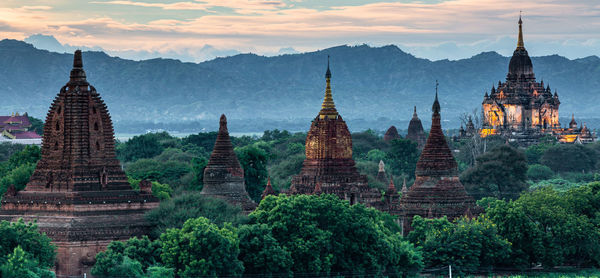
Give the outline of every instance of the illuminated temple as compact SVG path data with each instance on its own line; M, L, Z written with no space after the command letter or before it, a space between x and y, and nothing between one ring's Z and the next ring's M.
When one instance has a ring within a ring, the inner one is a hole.
M549 85L544 85L543 81L537 83L533 68L532 62L524 45L521 18L518 19L519 29L517 46L510 61L506 82L499 82L497 88L492 86L490 94L486 92L482 103L483 125L480 136L499 135L507 137L509 141L524 145L536 144L541 137L547 134L553 135L561 142L565 143L582 142L586 143L593 141L593 135L581 132L582 129L562 128L559 121L559 109L560 101L556 91L552 92Z
M359 173L355 166L355 162L352 157L352 139L348 127L336 109L333 99L330 83L331 79L331 73L328 62L326 74L326 86L324 99L319 113L313 121L307 135L305 150L306 157L300 174L293 177L288 194L311 194L319 192L336 195L342 199L348 200L352 204L360 202L365 204L381 198L381 194L375 189L369 188L366 176Z

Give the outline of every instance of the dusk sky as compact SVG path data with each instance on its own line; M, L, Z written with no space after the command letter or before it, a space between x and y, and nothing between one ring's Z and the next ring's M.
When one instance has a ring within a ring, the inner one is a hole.
M35 34L51 35L63 44L74 46L99 47L114 55L136 59L154 55L193 61L202 61L220 53L251 52L266 55L311 51L343 44L354 45L365 43L374 46L393 44L416 56L435 60L444 58L455 59L466 58L484 51L496 51L509 56L515 48L519 10L523 11L525 44L531 56L557 54L571 58L600 55L600 1L575 1L553 0L528 1L506 0L405 1L309 0L120 0L116 1L108 0L2 0L0 6L0 38L23 39Z

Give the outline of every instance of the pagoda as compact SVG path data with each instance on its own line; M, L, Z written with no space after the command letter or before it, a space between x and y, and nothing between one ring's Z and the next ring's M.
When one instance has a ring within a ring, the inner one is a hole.
M348 200L352 204L359 203L368 203L373 200L382 197L380 193L370 188L367 183L367 177L358 173L352 155L352 140L351 135L345 122L337 111L334 103L330 84L331 74L328 61L327 70L325 75L326 83L325 96L319 113L313 121L306 138L305 158L300 174L293 177L288 194L313 194L318 184L318 191L327 194L334 194L343 199Z
M401 139L401 137L398 132L396 127L392 125L393 126L390 126L384 135L383 140L384 138L384 141L389 143L391 141L397 139Z
M482 138L491 135L499 135L504 137L509 141L524 146L538 143L540 138L546 135L551 135L557 138L561 143L587 143L595 141L593 134L581 134L581 130L572 127L562 128L559 121L559 109L560 103L557 91L553 93L549 85L544 85L544 81L537 82L534 72L532 62L524 45L523 34L523 22L520 16L518 23L519 29L517 44L510 61L505 82L498 82L497 88L492 86L490 94L486 92L482 103L483 119L483 125L479 133ZM467 130L461 130L461 137L469 137L471 127L467 125Z
M426 142L426 137L421 121L418 117L416 110L416 105L414 108L413 116L410 122L409 121L408 132L406 138L416 143L417 143L419 149L422 150Z
M220 118L220 125L216 141L208 163L204 171L203 180L203 187L201 194L225 200L230 203L241 207L244 212L248 213L252 211L256 208L256 204L249 196L245 188L244 176L244 172L234 151L227 127L227 117L223 114Z
M12 187L3 198L0 213L0 219L12 221L22 218L27 222L36 221L40 231L47 234L57 247L57 259L55 270L58 277L81 275L88 273L95 261L95 257L98 252L103 251L110 242L116 240L125 240L131 237L147 234L152 225L144 220L144 212L158 206L158 201L151 193L151 189L144 185L139 192L132 189L120 164L116 157L113 126L107 107L94 87L87 82L83 67L81 51L76 50L69 82L63 86L51 105L45 121L41 157L34 172L24 190L18 192Z
M444 136L441 125L440 106L438 99L436 86L436 96L432 108L432 124L428 138L417 163L415 174L416 176L414 184L405 192L403 192L400 202L402 212L401 216L403 230L406 235L411 228L412 219L416 215L432 218L446 216L451 220L464 215L468 211L474 211L475 205L474 199L468 194L458 178L458 166Z

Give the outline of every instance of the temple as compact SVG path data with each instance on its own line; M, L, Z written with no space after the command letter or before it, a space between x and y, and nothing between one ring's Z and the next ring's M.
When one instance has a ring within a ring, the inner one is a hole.
M12 114L8 116L0 116L0 144L5 142L17 144L36 145L41 145L41 136L34 131L29 129L33 126L32 125L26 112L22 116L17 112Z
M474 199L468 194L458 178L458 166L444 136L441 125L440 105L438 99L436 87L436 96L432 108L432 123L430 132L417 164L415 173L416 177L414 184L403 193L400 202L403 233L407 234L411 227L412 220L415 215L430 218L446 216L451 220L471 212L477 212ZM401 191L405 191L404 185Z
M383 138L385 142L389 142L396 139L401 139L401 137L398 132L396 127L392 125L393 126L390 126L384 135L384 138Z
M268 178L267 184L261 195L261 200L268 196L272 195L276 195L276 193L272 186L270 178Z
M144 218L144 212L158 206L158 200L152 196L151 189L145 186L139 192L132 189L120 164L116 157L113 126L107 107L94 87L87 82L82 60L81 50L75 52L69 83L63 86L51 105L45 122L41 158L24 190L18 192L12 185L2 200L0 219L12 221L22 218L27 221L37 221L40 231L47 234L58 248L55 269L58 278L86 274L95 262L95 255L104 249L112 240L125 240L131 237L145 235L151 226Z
M352 140L351 135L346 124L336 109L333 99L330 83L331 79L331 73L328 62L327 70L325 75L326 83L325 96L319 113L313 121L306 138L305 158L300 174L293 177L288 194L313 194L317 189L324 193L337 195L341 199L349 200L351 204L358 203L368 203L373 200L382 197L378 191L369 187L367 183L367 177L358 173L352 155Z
M406 138L416 143L417 143L419 149L422 150L426 142L426 137L421 121L418 117L416 110L416 105L414 108L413 116L410 122L409 121L408 132Z
M541 137L547 134L553 135L561 142L568 143L576 141L579 134L574 135L572 130L568 131L560 127L559 116L559 108L560 102L557 92L552 93L549 85L545 86L543 81L537 83L533 68L532 62L524 45L521 16L518 19L519 30L517 46L510 61L506 82L498 82L498 87L492 86L490 94L485 93L482 105L483 119L483 126L480 132L481 136L498 135L506 137L509 141L524 145L529 145L537 143ZM590 141L594 138L584 138L583 141Z
M203 182L203 186L201 194L225 200L230 203L241 207L244 212L248 213L256 208L256 204L249 196L245 188L244 176L244 172L233 149L227 126L227 119L225 115L221 115L220 120L220 125L216 141L208 163L204 171Z

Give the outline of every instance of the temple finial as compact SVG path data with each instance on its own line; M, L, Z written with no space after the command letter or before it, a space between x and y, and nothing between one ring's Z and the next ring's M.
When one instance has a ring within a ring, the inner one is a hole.
M440 105L438 99L438 90L439 84L437 80L436 81L436 91L434 103L433 102L432 110L434 114L439 114L440 110L441 110Z
M76 50L74 54L73 67L70 74L70 79L69 83L72 85L87 85L86 76L85 72L83 69L82 54L81 50Z
M82 58L82 54L81 50L76 50L74 54L73 68L82 68L83 66Z
M519 22L518 20L519 28L518 41L517 45L517 49L521 50L525 50L523 38L522 25L521 13L520 11Z
M327 59L327 68L325 77L327 78L331 78L330 63L330 57L328 54Z
M330 82L331 78L331 73L329 65L329 56L328 54L327 70L325 75L326 79L326 89L321 111L320 110L319 117L322 119L336 119L338 114L333 100Z

